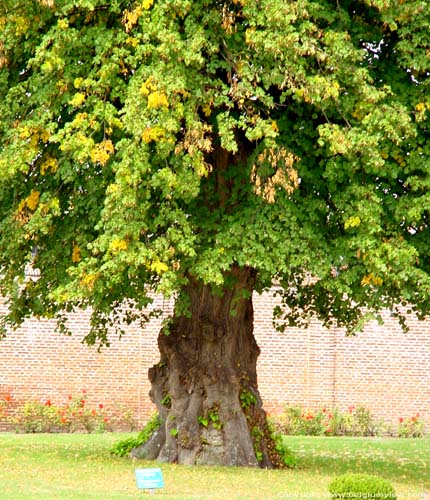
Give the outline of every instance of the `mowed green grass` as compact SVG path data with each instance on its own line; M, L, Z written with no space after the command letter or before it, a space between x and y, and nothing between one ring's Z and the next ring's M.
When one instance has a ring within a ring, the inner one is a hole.
M109 454L111 444L126 436L117 434L69 435L26 435L0 434L0 500L29 500L48 499L99 500L157 498L169 500L214 499L221 500L312 499L328 497L328 485L333 478L344 472L365 472L379 475L391 481L395 488L399 499L424 499L426 491L430 496L430 439L391 439L296 437L286 437L285 442L298 456L300 464L296 470L259 470L244 468L210 467L192 467L133 461L114 457ZM134 468L161 466L166 488L156 491L153 496L136 488Z

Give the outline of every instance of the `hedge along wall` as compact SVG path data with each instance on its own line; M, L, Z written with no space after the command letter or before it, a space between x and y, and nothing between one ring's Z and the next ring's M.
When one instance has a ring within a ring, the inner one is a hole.
M319 322L313 321L308 329L289 328L283 333L275 332L272 323L272 310L276 300L269 294L254 296L255 322L255 335L261 351L258 363L259 386L267 411L272 414L281 411L284 405L300 405L312 409L324 406L337 407L344 412L351 405L366 405L376 417L392 422L420 413L429 423L430 419L430 324L409 318L410 332L405 335L395 320L386 313L383 327L374 322L367 324L364 332L355 337L346 337L341 329L324 329ZM111 411L131 410L139 423L144 422L154 409L147 394L150 388L147 376L148 368L158 361L157 337L162 319L152 320L143 331L138 325L131 325L122 340L112 339L111 347L100 352L81 343L88 328L88 313L70 314L71 338L55 332L55 323L50 320L28 320L20 329L10 332L6 340L0 342L0 399L11 394L13 407L30 400L45 401L49 398L53 403L64 404L69 394L77 395L85 388L90 403L102 404ZM157 298L153 307L163 308L166 313L172 312L172 304ZM3 301L0 305L0 314L6 310Z

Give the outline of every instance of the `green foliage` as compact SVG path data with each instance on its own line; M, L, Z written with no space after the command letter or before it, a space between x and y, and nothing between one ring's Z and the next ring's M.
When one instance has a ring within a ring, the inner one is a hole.
M118 442L113 445L110 450L111 454L122 457L128 456L132 449L137 447L147 442L158 428L160 427L161 421L158 414L155 413L136 437L129 438Z
M273 433L272 435L275 445L275 450L279 455L283 465L288 468L294 468L298 466L299 462L298 458L290 448L285 443L281 434Z
M330 485L329 488L332 498L338 498L342 499L351 498L361 499L365 498L384 499L396 499L395 490L388 481L379 477L365 474L345 474L334 479Z
M208 427L210 423L214 429L221 430L223 426L223 424L220 419L219 412L219 405L215 405L206 412L204 416L198 416L198 423L204 427Z
M182 288L189 278L223 288L228 284L229 273L235 266L255 269L257 291L269 287L274 277L282 286L282 306L278 311L279 326L317 314L328 326L334 322L352 329L362 326L364 310L376 311L408 301L419 316L430 312L429 228L426 216L430 207L429 146L429 2L343 2L263 0L258 3L240 0L234 2L174 0L138 1L68 0L4 0L0 7L0 243L1 293L10 296L10 309L3 326L16 326L29 315L56 317L65 331L64 312L89 306L93 312L88 343L109 344L108 329L136 319L149 320L142 312L151 300L151 291L171 295ZM38 280L24 279L28 265L41 271ZM133 312L121 313L123 302L134 305Z
M168 408L170 408L171 404L171 396L168 394L166 394L162 399L160 403Z
M248 408L252 405L255 405L257 401L255 395L248 391L242 391L239 397L242 408Z

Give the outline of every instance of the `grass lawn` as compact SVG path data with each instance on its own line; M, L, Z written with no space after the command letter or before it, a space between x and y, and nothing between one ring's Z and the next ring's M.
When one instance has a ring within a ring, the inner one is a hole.
M424 492L430 492L430 439L389 439L302 437L286 437L285 441L300 459L300 467L295 470L274 471L237 468L190 467L173 465L161 465L165 484L165 489L156 491L153 496L135 487L134 468L160 465L146 462L135 462L110 456L108 451L112 443L125 435L111 434L76 435L71 434L27 435L0 434L0 500L35 500L42 499L99 500L157 498L168 500L214 499L219 500L229 500L308 499L327 498L327 487L333 477L344 472L363 472L377 474L391 481L395 488L399 499L425 499Z

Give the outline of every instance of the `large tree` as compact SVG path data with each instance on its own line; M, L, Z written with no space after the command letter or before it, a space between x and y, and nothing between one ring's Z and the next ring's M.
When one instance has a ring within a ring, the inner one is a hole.
M274 280L284 289L276 314L280 322L299 323L311 315L352 329L360 325L369 313L407 303L422 318L430 310L430 132L430 1L368 0L193 0L1 0L0 5L0 254L1 292L9 297L9 313L4 326L17 325L28 315L57 317L63 328L67 311L91 307L92 320L87 342L107 344L110 330L121 322L148 318L145 309L155 292L176 297L175 312L159 336L160 362L150 370L151 396L161 414L162 428L144 450L147 457L179 462L272 466L278 462L257 387L256 364L259 350L253 336L252 293L270 289ZM38 279L25 279L28 267L41 270Z

